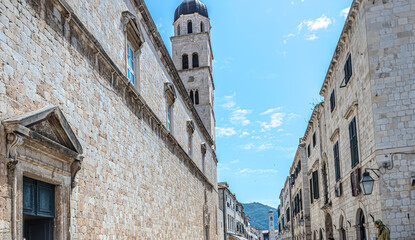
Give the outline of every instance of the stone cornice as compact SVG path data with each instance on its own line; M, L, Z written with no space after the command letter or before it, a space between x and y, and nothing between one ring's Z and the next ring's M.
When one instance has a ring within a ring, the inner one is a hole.
M215 143L204 125L201 119L191 101L186 89L172 60L168 52L153 20L144 1L145 0L134 0L135 4L136 3L145 24L147 32L160 57L162 62L175 85L186 106L191 113L194 120L200 130L206 141L210 146L213 155L216 162L217 162L217 159L215 151L212 147Z
M340 56L342 52L342 48L344 47L345 43L353 24L355 23L356 17L360 7L362 0L354 0L352 4L347 18L339 40L330 64L322 87L320 91L320 95L324 97L325 94L327 90L329 83L332 78Z
M312 130L314 121L317 119L318 115L320 112L320 108L324 107L324 102L320 102L322 103L317 104L314 109L309 121L306 131L303 138L305 142L307 140L311 130Z

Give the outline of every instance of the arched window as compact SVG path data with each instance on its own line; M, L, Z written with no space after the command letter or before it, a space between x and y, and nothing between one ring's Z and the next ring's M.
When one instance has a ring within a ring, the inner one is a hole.
M195 92L195 104L198 105L199 103L199 93L197 89Z
M192 57L193 67L194 68L200 67L199 66L199 58L197 53L193 53Z
M194 93L192 89L190 92L190 98L193 104L194 104Z
M200 24L200 30L202 34L204 31L204 24L202 21Z
M192 23L193 22L189 21L187 26L188 28L188 34L194 33L193 32L193 28Z
M185 53L182 57L182 68L185 69L189 69L189 64L188 55L186 54Z
M360 209L359 208L358 215L359 213L358 218L359 223L358 221L359 236L359 240L363 240L366 239L365 219L365 217L363 211Z
M178 24L177 31L177 36L180 36L181 32L180 24L179 26Z

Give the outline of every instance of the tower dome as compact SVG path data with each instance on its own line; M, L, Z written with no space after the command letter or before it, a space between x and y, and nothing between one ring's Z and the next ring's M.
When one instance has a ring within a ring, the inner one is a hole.
M198 13L203 16L208 17L208 13L207 8L205 4L198 0L184 0L177 8L175 12L174 21L175 21L182 15L186 15L196 13Z

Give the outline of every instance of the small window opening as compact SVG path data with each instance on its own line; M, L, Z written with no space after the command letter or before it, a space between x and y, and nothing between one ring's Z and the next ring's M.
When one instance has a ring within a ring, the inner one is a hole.
M192 21L189 21L188 24L188 34L194 33L193 32L193 30Z
M188 55L186 54L185 53L182 57L182 68L185 69L189 69L189 64Z
M192 57L193 67L194 68L200 67L199 66L199 57L197 53L193 53Z

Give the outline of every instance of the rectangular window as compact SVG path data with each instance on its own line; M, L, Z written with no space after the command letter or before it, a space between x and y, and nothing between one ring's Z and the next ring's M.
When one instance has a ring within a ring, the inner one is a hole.
M127 43L127 76L131 83L135 85L135 62L134 49L132 48L130 43Z
M330 106L331 112L333 112L335 108L336 104L335 94L334 90L333 90L330 97Z
M333 148L334 158L335 172L336 182L340 181L341 177L340 168L339 151L339 146L337 141Z
M311 149L309 144L307 147L307 156L310 157L311 155Z
M314 171L313 174L313 181L314 199L319 199L319 182L318 171Z
M349 125L349 132L350 142L351 156L351 160L352 168L353 168L359 164L359 157L358 144L357 133L356 122L356 118L353 118Z
M312 204L314 201L313 185L313 178L310 178L309 182L310 182L309 186L310 184L310 198Z
M314 133L313 136L313 147L317 146L316 145L316 133Z
M351 78L353 73L352 68L352 63L351 54L350 54L346 62L344 67L345 77L345 85L347 85Z

